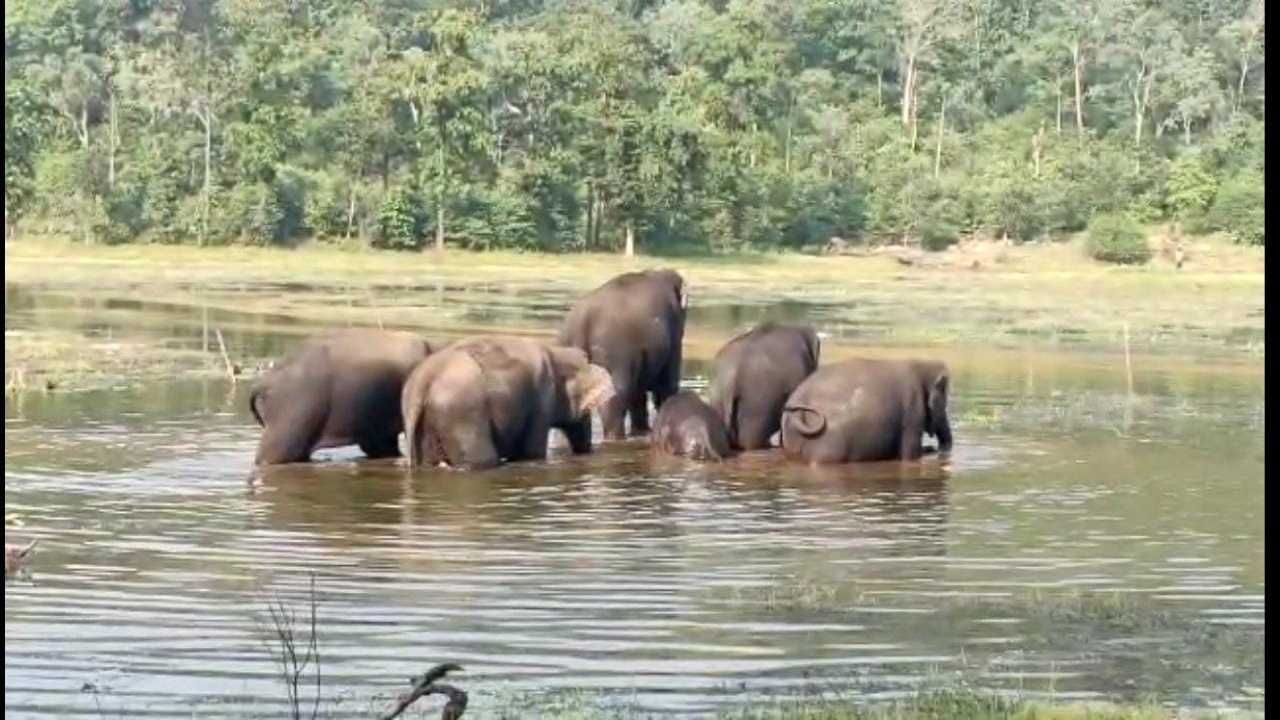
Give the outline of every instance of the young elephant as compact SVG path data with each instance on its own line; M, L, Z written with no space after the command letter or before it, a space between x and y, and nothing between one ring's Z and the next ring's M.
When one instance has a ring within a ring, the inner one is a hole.
M600 411L605 437L613 440L625 437L625 418L630 415L632 435L648 433L648 395L652 394L655 408L679 390L682 359L682 343L688 300L682 277L671 269L623 273L579 299L566 316L557 339L558 344L583 350L591 362L609 371L617 393Z
M591 412L615 393L607 371L588 362L585 353L575 348L551 347L520 337L483 337L459 341L435 353L414 370L402 391L401 406L411 465L446 463L452 466L480 469L498 466L503 460L545 459L550 427L564 431L575 454L590 452Z
M733 448L745 450L765 449L771 447L771 437L780 430L783 407L791 393L817 368L820 354L820 339L811 327L779 324L766 322L730 340L716 355L713 362L713 378L709 391L709 403L725 422Z
M698 460L722 460L730 455L731 450L728 431L719 415L697 395L689 391L682 391L667 399L658 410L650 445L663 452L674 455L682 455Z
M428 342L408 333L353 328L327 332L309 339L292 355L266 373L252 389L249 400L251 413L263 429L254 463L260 465L307 461L313 450L355 444L370 458L399 456L398 439L402 426L398 403L403 383L415 366L432 352Z
M854 359L819 368L795 390L785 405L782 423L782 444L787 457L817 464L903 459L914 460L922 456L922 433L936 436L940 452L951 450L952 438L947 412L949 373L946 366L940 362Z

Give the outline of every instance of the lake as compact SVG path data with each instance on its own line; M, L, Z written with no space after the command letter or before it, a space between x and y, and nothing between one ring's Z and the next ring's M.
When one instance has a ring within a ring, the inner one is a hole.
M70 392L23 391L5 399L5 487L9 542L40 538L29 577L7 584L5 606L5 717L270 717L283 712L284 692L266 635L266 602L279 596L304 623L314 576L324 692L335 716L369 716L387 709L410 675L447 660L466 667L455 682L472 695L467 717L527 716L562 700L656 715L702 716L775 698L852 694L870 701L907 697L923 687L958 685L1053 700L1149 700L1178 707L1264 710L1264 379L1262 361L1172 354L1134 356L1131 393L1121 347L887 347L872 318L784 298L761 304L725 296L694 299L686 342L685 386L702 388L714 349L734 332L764 318L812 322L825 334L824 361L857 354L934 356L951 363L955 451L945 460L816 470L786 464L770 453L752 453L715 466L651 456L643 439L603 444L590 456L573 457L557 446L548 462L514 464L483 473L407 469L401 461L365 461L354 448L319 452L312 464L252 470L258 432L247 409L248 382L183 376ZM6 330L50 328L206 349L208 322L224 328L229 354L246 366L284 353L316 326L279 315L147 302L126 291L85 293L6 286ZM384 310L389 325L416 325L431 340L479 329L546 332L573 299L565 289L551 286L513 293L417 288L413 302ZM244 298L316 294L314 287L238 287Z

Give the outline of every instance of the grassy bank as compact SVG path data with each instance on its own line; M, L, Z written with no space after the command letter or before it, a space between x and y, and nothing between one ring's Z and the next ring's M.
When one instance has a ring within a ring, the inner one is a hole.
M625 270L659 266L676 266L689 282L692 309L686 336L686 357L707 358L736 329L777 311L815 323L830 336L823 350L833 358L850 348L924 348L935 355L974 350L1056 351L1066 349L1119 353L1126 323L1133 353L1259 364L1264 354L1264 260L1262 250L1206 241L1193 245L1192 260L1180 271L1161 257L1144 267L1110 267L1086 258L1076 243L1027 246L975 243L909 262L888 254L831 257L788 254L663 258L588 254L559 256L449 251L445 255L341 250L320 245L293 249L135 245L89 247L64 241L36 239L5 243L6 281L15 287L61 297L75 308L75 321L119 319L122 305L132 303L130 324L147 310L170 317L207 315L222 330L304 334L324 327L358 325L410 328L445 338L483 330L548 335L574 296ZM6 380L36 385L71 368L87 378L111 358L88 345L50 334L65 317L13 317L15 308L6 308ZM171 353L154 335L136 338L129 372L180 367L209 374L225 372L220 355L195 357ZM232 348L232 361L250 368L257 360Z

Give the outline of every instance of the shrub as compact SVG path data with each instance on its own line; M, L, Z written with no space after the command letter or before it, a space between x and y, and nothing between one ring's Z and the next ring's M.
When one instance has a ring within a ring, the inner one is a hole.
M402 188L397 188L386 195L378 212L378 229L372 244L376 248L391 249L414 250L423 248L427 222L428 211L421 197L418 193Z
M264 245L280 240L285 214L277 199L275 190L264 182L239 184L224 195L216 196L210 219L210 241L226 243L235 242Z
M1142 264L1150 259L1151 253L1142 227L1130 215L1119 213L1107 213L1095 216L1089 224L1088 229L1087 251L1090 256L1101 261L1122 264Z
M1265 182L1262 173L1252 170L1245 170L1231 177L1218 191L1217 196L1205 219L1208 229L1225 231L1238 243L1252 245L1263 245L1265 241L1265 210L1264 206Z
M1204 212L1210 205L1217 190L1217 181L1198 154L1190 153L1181 156L1171 164L1166 185L1166 205L1176 217L1188 217Z
M945 219L930 219L923 224L920 231L922 247L926 250L933 251L941 251L954 244L958 241L960 232L958 226Z

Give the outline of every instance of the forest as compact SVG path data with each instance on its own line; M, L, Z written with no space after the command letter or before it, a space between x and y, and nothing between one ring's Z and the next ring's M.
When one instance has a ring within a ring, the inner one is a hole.
M1152 223L1177 222L1190 233L1219 232L1242 244L1264 243L1264 0L160 0L13 0L5 8L5 236L61 235L85 242L292 245L309 242L404 250L446 248L673 253L811 249L837 237L851 244L901 242L938 250L968 235L1024 241L1059 238L1093 227L1119 236Z

